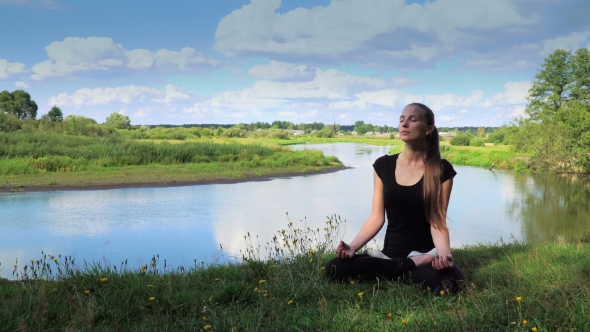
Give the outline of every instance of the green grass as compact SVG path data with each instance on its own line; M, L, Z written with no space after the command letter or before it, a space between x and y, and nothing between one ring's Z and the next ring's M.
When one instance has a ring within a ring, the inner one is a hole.
M501 331L530 331L534 326L540 331L589 331L590 325L590 244L585 242L528 244L510 243L471 246L454 250L455 259L465 271L468 283L465 290L456 295L434 293L396 281L379 280L374 282L332 283L326 280L322 266L333 256L332 251L340 226L336 218L331 218L325 231L307 230L304 225L291 224L266 244L272 255L261 257L257 244L248 235L244 253L246 259L241 264L204 266L197 262L192 266L172 269L155 256L148 265L131 267L125 263L113 267L96 264L81 265L63 257L44 256L35 262L26 262L27 279L23 276L25 263L14 270L20 281L3 281L0 285L0 325L6 331L48 330L109 330L198 331L206 329L214 331ZM44 281L50 272L59 278Z
M528 156L517 153L512 150L511 146L505 145L485 146L481 147L467 146L452 146L445 142L441 142L441 156L446 159L454 165L460 165L482 167L488 168L493 165L495 169L513 169L518 171L522 171L526 169L526 161L528 161ZM400 146L396 146L389 151L389 154L400 153L404 148Z

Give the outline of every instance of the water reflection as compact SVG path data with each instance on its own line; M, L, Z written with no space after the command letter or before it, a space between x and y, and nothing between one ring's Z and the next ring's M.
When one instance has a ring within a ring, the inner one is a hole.
M559 175L549 174L537 174L533 175L517 174L514 179L517 196L509 204L509 216L514 220L521 223L524 240L532 242L554 240L562 241L567 240L577 240L588 237L589 233L590 219L590 176L566 174Z

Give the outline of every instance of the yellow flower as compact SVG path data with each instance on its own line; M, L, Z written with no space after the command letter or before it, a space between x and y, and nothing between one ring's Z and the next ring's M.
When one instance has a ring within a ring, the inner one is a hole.
M84 294L89 294L90 292L90 290L86 290L85 289Z
M277 266L275 265L271 265L270 268L275 268Z
M535 327L534 326L531 330L534 332L537 332L539 330Z
M254 291L258 291L258 290L257 286L255 289L254 287Z
M355 284L355 281L350 281L351 284Z
M393 315L391 312L387 314L387 316L388 318L392 318L393 316Z
M445 291L443 290L441 290L440 293L441 296L444 296L445 295Z
M207 319L207 317L206 316L202 316L202 320L206 321Z
M12 266L16 269L18 266L16 263L15 265Z
M213 280L218 281L220 280L220 278L216 278Z
M290 305L293 303L293 300L289 300L287 304Z
M325 270L325 266L323 266L322 265L321 270Z
M309 262L311 262L309 263L313 262L313 258L310 258Z
M153 297L149 297L150 302L151 301L155 300L155 297L151 296Z
M202 328L206 330L213 328L212 327L212 326L208 324L209 325L206 325Z
M56 264L58 262L57 258L55 258L53 259Z
M103 278L101 278L100 280L101 282L105 282L109 279L105 277Z
M523 320L522 324L525 325L527 325L528 321L526 320L527 319Z
M264 293L263 295L264 297L268 296L268 293Z
M522 299L522 297L521 296L517 296L516 299L516 301L520 302Z
M229 264L227 267L226 265L226 269L230 269L230 268Z
M263 280L259 280L259 284L266 283L266 280L262 279Z
M30 262L33 263L36 261L32 259L31 258Z
M209 297L208 301L212 301L213 297L211 295L210 298Z
M407 324L407 320L406 319L402 319L401 321L403 325L404 323L404 325Z
M363 292L359 292L357 295L360 297L362 297L364 293Z
M289 222L289 225L293 225L293 222Z
M146 285L149 287L153 287L153 285L151 284Z

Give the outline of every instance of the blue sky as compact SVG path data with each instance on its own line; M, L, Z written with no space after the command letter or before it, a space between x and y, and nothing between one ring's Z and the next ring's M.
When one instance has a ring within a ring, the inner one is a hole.
M318 121L352 125L357 119L380 125L395 125L402 108L409 102L422 102L434 109L438 126L500 126L523 112L529 87L544 58L558 48L570 50L590 46L590 2L583 0L446 0L426 1L394 0L304 0L138 1L0 0L0 90L26 89L40 106L39 115L44 114L55 104L67 114L85 115L101 122L113 111L128 115L134 124L230 123L283 120L299 123Z

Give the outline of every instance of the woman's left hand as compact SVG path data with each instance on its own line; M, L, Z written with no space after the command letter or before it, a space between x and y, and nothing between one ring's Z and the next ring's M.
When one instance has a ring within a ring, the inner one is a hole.
M437 270L441 270L453 267L453 260L452 255L448 254L450 255L441 255L437 258L435 258L432 262L432 267Z

